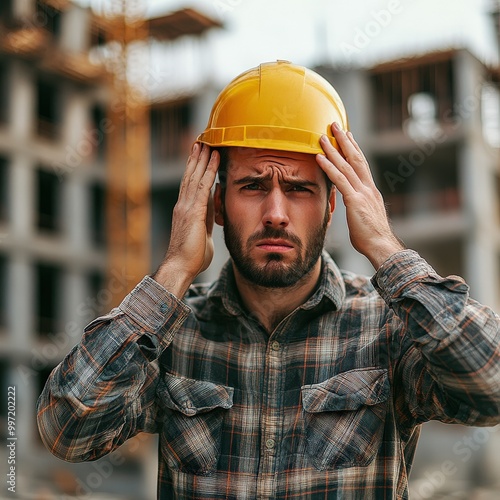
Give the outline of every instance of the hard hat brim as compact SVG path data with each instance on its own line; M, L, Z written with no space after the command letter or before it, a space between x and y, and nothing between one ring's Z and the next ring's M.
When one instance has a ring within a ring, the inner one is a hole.
M316 133L305 130L283 127L261 126L235 126L237 127L211 128L206 130L198 136L197 141L204 143L212 147L243 147L263 149L268 149L315 154L320 154L324 153L320 143L321 134ZM329 134L325 134L334 148L339 149L336 139Z

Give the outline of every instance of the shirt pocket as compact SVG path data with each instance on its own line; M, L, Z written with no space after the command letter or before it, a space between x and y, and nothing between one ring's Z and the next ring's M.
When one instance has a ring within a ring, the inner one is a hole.
M387 401L390 391L387 369L366 368L368 369L356 369L341 373L321 383L303 386L301 389L306 441L306 451L315 468L322 470L355 466L366 466L373 460L381 444L387 407Z
M220 453L220 445L225 414L233 405L233 399L234 389L223 385L165 374L159 384L157 390L158 402L163 411L164 417L160 433L160 450L171 469L199 475L208 475L215 471Z

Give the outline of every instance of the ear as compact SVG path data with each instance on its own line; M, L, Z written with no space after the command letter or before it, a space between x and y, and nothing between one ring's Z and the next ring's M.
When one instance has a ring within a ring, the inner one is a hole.
M224 225L223 210L222 189L220 184L217 184L215 188L214 197L215 222L222 227Z
M329 226L332 220L332 215L335 209L336 203L336 187L332 186L330 191L329 200L328 198L329 212L329 217L328 224Z

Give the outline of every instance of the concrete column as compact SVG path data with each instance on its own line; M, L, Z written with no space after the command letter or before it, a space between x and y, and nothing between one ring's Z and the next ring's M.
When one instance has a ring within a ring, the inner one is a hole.
M58 362L80 339L83 328L87 322L87 318L82 317L82 311L84 307L84 302L87 296L87 287L85 270L79 262L83 261L90 245L89 224L89 210L88 187L83 178L78 172L73 172L65 178L65 187L63 201L64 227L71 253L75 259L63 275L62 288L62 301L60 313L62 329L58 336Z
M498 279L499 273L495 239L496 229L492 212L494 205L493 179L488 164L488 159L484 153L484 149L473 140L469 139L462 147L462 152L458 160L462 185L462 198L464 202L464 208L469 224L465 244L464 276L470 286L472 297L483 303L495 307L498 295Z
M10 337L9 343L13 351L24 350L32 343L36 335L34 323L36 313L35 308L35 281L33 263L26 254L17 252L10 256L7 267L7 280L9 292L7 296L7 324Z
M91 128L89 112L89 97L66 86L63 97L63 114L62 119L63 129L61 138L66 153L71 156L71 166L77 168L82 164L89 161L92 156L95 147L92 143L92 138L88 133Z
M35 24L35 7L36 5L35 0L15 0L13 4L14 17L18 19L24 19L30 21Z
M73 256L83 255L88 251L90 242L89 199L88 186L83 177L77 173L70 173L64 179L64 187L62 201L62 207L64 234L67 235Z
M12 157L10 169L10 193L12 193L10 201L10 209L11 227L12 235L15 240L25 240L33 234L36 196L35 175L31 161L23 155L17 155Z
M9 188L12 195L10 200L11 234L12 253L9 257L8 278L9 287L8 302L8 323L11 336L12 346L22 348L28 346L30 340L34 334L34 293L35 289L33 267L28 253L29 241L33 237L35 192L35 180L34 171L30 160L22 155L12 157Z
M464 276L471 287L471 294L474 298L487 305L494 306L497 299L499 270L495 241L497 229L495 213L495 197L492 159L488 152L488 147L481 132L481 97L484 78L482 65L465 50L459 54L456 61L457 106L465 137L458 159L460 186L464 212L469 222L465 243Z
M83 313L85 306L85 300L87 299L85 274L81 269L71 268L64 274L62 283L63 297L61 308L62 330L58 335L54 342L57 348L57 358L56 363L62 360L72 347L80 341L83 330L88 320Z
M10 104L11 130L16 139L28 140L32 135L34 130L34 119L36 103L34 76L32 70L20 61L14 61L11 66L11 95Z
M61 32L61 47L64 51L76 53L82 53L88 50L90 43L90 10L82 7L73 3L63 14Z

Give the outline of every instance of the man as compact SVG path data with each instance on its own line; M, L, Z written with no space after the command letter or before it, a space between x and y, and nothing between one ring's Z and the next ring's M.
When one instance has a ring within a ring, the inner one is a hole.
M175 208L169 249L156 274L141 281L119 307L88 325L81 342L51 375L39 400L38 425L45 444L56 456L72 462L99 459L139 432L159 433L158 498L163 499L408 499L408 478L421 423L433 419L470 425L496 425L500 420L500 317L469 298L467 285L458 277L441 278L416 252L404 249L391 230L382 198L373 181L367 161L348 129L343 105L332 87L312 71L279 60L243 73L222 91L214 106L208 127L191 151ZM371 280L339 269L322 247L335 205L336 188L343 196L352 245L369 259L377 273ZM191 285L198 274L208 267L214 252L211 236L214 221L222 226L231 258L214 285ZM219 167L219 182L211 203L211 190Z

